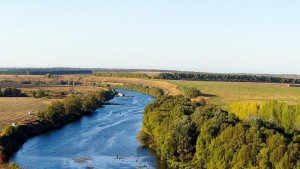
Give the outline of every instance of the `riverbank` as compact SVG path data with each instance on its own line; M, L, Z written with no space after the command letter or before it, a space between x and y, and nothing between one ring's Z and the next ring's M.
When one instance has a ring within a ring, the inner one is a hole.
M29 120L24 122L20 122L15 125L10 125L5 128L4 131L0 137L0 163L6 163L11 156L17 151L19 150L20 146L24 144L29 138L57 129L67 124L75 121L79 119L83 116L91 114L98 108L102 106L105 102L113 98L115 94L115 90L104 90L99 93L94 95L90 95L82 96L85 100L77 97L78 96L71 97L63 103L58 101L54 104L51 104L43 113L39 113L37 119L33 120ZM75 103L81 99L81 103ZM57 105L65 106L61 108ZM79 104L81 107L77 108ZM94 98L97 96L99 98Z
M26 168L59 168L63 169L74 168L108 168L112 169L127 168L135 168L162 169L156 161L156 155L146 148L142 148L136 137L141 128L142 122L143 112L146 105L154 101L154 98L148 95L126 90L117 90L128 96L134 97L116 97L109 101L120 105L106 105L102 108L98 109L93 115L83 117L78 121L69 124L57 130L37 136L28 140L21 148L18 152L14 154L10 161L18 164Z

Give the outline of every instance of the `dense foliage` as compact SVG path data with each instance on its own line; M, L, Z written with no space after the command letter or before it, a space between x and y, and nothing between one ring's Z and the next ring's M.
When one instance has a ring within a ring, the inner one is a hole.
M204 73L161 73L152 77L156 79L178 80L184 80L205 81L217 81L238 82L257 82L276 83L283 83L300 84L300 79L296 79L280 77L270 76L253 75L233 74L224 74Z
M139 137L144 146L147 146L155 150L160 155L161 159L167 163L169 168L205 168L209 169L224 168L264 168L291 169L300 167L300 137L296 133L288 134L279 129L275 126L271 126L256 118L250 118L244 121L240 121L234 114L230 114L215 107L208 105L201 105L198 103L192 102L188 99L182 96L162 96L145 108L142 130Z
M11 87L7 88L2 92L1 87L0 90L0 97L24 97L27 95L23 93L22 94L21 89L13 88L9 88Z
M158 97L164 95L164 91L162 89L154 87L150 87L141 85L133 84L126 84L122 85L114 86L112 87L117 88L123 89L135 91L146 94L156 97Z
M132 73L112 72L114 73L110 72L99 72L94 74L96 75L94 76L103 77L115 77L130 78L143 78L147 79L151 78L146 74L142 73Z
M230 104L229 109L229 113L234 114L239 118L243 120L247 120L247 119L255 117L264 121L270 124L270 125L277 126L282 128L288 133L300 132L300 105L289 105L283 102L279 102L274 100L273 101L269 101L261 105L256 104L258 103L252 102L246 102L236 101Z
M40 111L37 115L38 119L43 122L50 122L54 123L55 122L63 119L66 115L79 116L87 112L91 112L95 110L99 107L103 105L104 102L108 100L113 98L115 94L115 91L109 90L101 90L99 91L86 94L88 95L81 96L71 95L66 98L62 101L55 101L50 104L45 110Z

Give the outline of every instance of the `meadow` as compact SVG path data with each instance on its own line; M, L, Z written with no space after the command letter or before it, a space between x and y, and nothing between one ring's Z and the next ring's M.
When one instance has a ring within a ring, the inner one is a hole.
M1 130L7 125L12 123L16 123L21 120L29 120L33 118L33 116L28 114L28 112L31 112L36 113L40 110L44 108L51 103L51 100L47 99L38 99L30 97L0 97L0 130Z
M254 101L259 103L263 103L268 100L276 100L284 102L294 105L300 103L300 88L294 87L288 87L288 84L251 83L245 82L230 82L196 81L168 80L160 80L146 79L130 78L108 77L98 77L86 75L80 76L73 76L69 75L52 78L45 78L44 76L34 75L1 75L0 80L10 80L20 82L26 80L48 82L62 80L74 80L82 82L83 86L74 86L73 91L75 93L82 93L97 90L101 88L91 85L94 83L117 85L125 84L138 84L147 86L160 88L164 90L165 94L170 95L177 95L181 93L180 90L184 87L193 87L198 89L202 92L203 96L208 103L220 106L222 108L227 110L228 104L235 100L250 101ZM71 86L47 85L27 87L24 84L25 88L21 88L24 93L31 95L31 91L36 90L40 88L44 90L49 94L51 99L44 98L38 99L30 97L24 98L0 98L0 130L4 126L23 119L30 118L27 111L37 111L43 108L54 100L61 98L55 96L61 96L61 91L67 94L71 92L72 88Z
M35 117L27 114L30 111L35 113L44 108L52 102L58 99L62 99L63 98L72 92L75 93L79 93L83 94L87 92L96 91L102 88L96 86L92 83L102 84L121 85L125 83L128 84L138 84L147 86L154 87L162 88L166 94L172 95L176 95L180 93L176 85L165 82L154 80L145 79L129 78L103 77L97 77L84 75L82 76L66 75L53 78L45 78L44 76L36 75L0 75L0 80L8 80L16 82L29 81L41 81L49 83L61 80L74 80L82 82L83 85L77 85L73 87L68 85L18 85L22 92L26 94L31 97L0 97L0 131L7 125L12 123L16 123L22 120L29 120ZM33 98L31 92L39 89L45 90L49 97L45 98ZM62 93L66 94L63 96L60 94ZM3 90L6 87L2 87Z
M35 82L40 81L48 83L55 83L61 81L61 80L70 81L70 80L79 81L84 85L93 85L94 83L109 84L117 85L128 84L135 84L147 86L160 88L164 90L165 94L171 95L175 95L180 94L180 91L178 90L176 85L160 80L144 79L136 78L132 78L110 77L98 77L90 75L67 75L59 76L52 78L46 78L45 76L39 75L0 75L0 81L6 80L7 81L12 81L16 82L29 81ZM36 86L37 88L40 86ZM22 85L25 86L27 85Z
M167 82L177 85L179 89L185 87L193 87L198 89L204 94L205 98L209 103L217 105L227 109L227 105L233 101L237 100L248 101L252 101L262 103L268 100L276 100L284 102L294 105L296 104L300 104L300 88L293 87L289 87L288 84L280 84L260 83L238 82L217 82L209 81L211 82L203 81L189 81L173 80L169 80L165 82Z

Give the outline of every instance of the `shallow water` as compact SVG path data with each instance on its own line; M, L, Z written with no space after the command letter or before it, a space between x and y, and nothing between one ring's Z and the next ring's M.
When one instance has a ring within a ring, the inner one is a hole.
M29 139L11 159L10 161L18 163L21 166L29 169L52 168L73 168L71 169L80 168L114 169L129 168L158 168L156 160L156 156L147 149L142 149L136 138L137 134L141 128L143 112L145 106L154 100L153 97L135 92L123 90L118 91L135 97L116 97L109 102L122 104L120 105L108 105L97 110L95 114L84 117L78 121L67 125L60 129Z

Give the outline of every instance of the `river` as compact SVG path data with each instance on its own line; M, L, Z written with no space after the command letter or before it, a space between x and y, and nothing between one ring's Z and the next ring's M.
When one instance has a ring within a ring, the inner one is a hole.
M75 122L67 125L58 130L52 131L48 133L29 139L11 159L10 161L14 162L27 169L38 169L42 168L53 169L61 168L66 169L73 168L115 169L146 168L159 168L157 162L155 154L144 148L141 148L139 143L136 138L142 124L143 111L146 105L154 101L154 97L135 92L123 90L118 91L134 97L116 97L109 102L121 104L119 105L107 105L98 109L92 116L86 116Z

